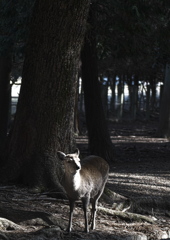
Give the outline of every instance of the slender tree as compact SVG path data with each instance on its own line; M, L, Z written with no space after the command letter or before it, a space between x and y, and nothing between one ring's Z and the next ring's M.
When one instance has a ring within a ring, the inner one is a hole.
M8 56L1 56L0 59L0 115L1 113L0 122L0 154L4 147L7 134L8 126L8 120L10 105L11 90L10 89L10 80L11 66L11 62L12 60L10 55Z
M4 0L0 2L0 117L0 154L1 156L5 142L7 134L8 126L9 121L10 123L10 112L11 90L10 81L12 78L13 82L18 79L14 77L14 71L17 77L18 68L17 70L13 68L13 63L17 59L21 62L21 57L23 60L23 50L25 45L25 41L27 34L28 24L31 14L32 7L35 0L25 1L27 0L20 0L14 1Z
M170 89L170 64L167 63L166 65L165 76L165 81L164 86L162 99L161 103L160 114L159 125L158 129L157 134L159 137L166 137L170 138L170 107L168 103L170 102L170 93L169 95Z
M108 161L114 161L114 152L113 145L110 138L108 130L106 121L105 114L101 98L100 87L98 79L98 67L97 60L96 43L95 26L94 13L91 8L88 21L89 25L89 29L86 36L81 56L82 62L82 78L84 93L85 102L86 120L87 127L88 131L89 143L90 153L98 155L105 158Z
M30 27L30 32L24 65L22 83L16 115L13 128L9 136L6 151L5 162L7 166L1 168L1 180L19 180L42 189L48 187L60 187L59 180L62 174L59 161L57 158L57 151L61 150L66 152L71 151L74 146L74 136L73 132L74 126L74 119L73 119L75 95L79 56L86 26L86 20L90 3L90 0L78 1L80 0L53 0L49 1L43 0L36 0Z
M14 20L16 15L15 9L12 7L14 6L13 2L8 4L7 3L6 1L1 1L0 4L0 117L0 155L2 151L4 146L7 134L8 125L8 121L10 104L10 77L12 66L12 57L13 41L12 26L10 29L10 24L12 24L12 20ZM8 5L8 7L5 6ZM10 15L10 17L7 16Z

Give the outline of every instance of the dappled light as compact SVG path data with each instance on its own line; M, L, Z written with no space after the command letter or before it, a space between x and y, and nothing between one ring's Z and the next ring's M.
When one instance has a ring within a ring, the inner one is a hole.
M159 173L155 174L155 173L151 174L145 173L122 173L118 172L114 171L116 172L110 174L110 177L108 183L112 189L118 189L118 190L120 194L124 194L125 196L130 195L131 198L138 198L149 197L156 198L160 196L166 197L168 198L170 190L170 177L167 171L167 176L166 178L164 174Z
M0 166L0 239L9 240L105 240L155 240L170 239L170 106L170 1L153 0L147 1L139 0L99 1L84 0L16 1L2 0L0 4ZM89 229L88 218L92 224Z
M107 185L108 188L119 194L130 198L134 204L133 209L137 212L143 211L162 219L165 213L170 210L169 198L170 188L170 163L169 159L170 149L170 142L165 138L156 138L156 131L158 122L156 118L151 122L143 122L138 121L131 123L125 121L118 123L109 120L109 128L112 142L114 143L116 155L110 171L109 178ZM88 140L85 135L77 137L77 143L84 153L87 151L88 144ZM169 223L169 219L164 219L165 223Z

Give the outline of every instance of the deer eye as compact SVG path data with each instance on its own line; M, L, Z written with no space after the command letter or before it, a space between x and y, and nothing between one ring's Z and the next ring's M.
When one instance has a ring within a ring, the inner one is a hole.
M71 157L66 161L69 163L71 163L73 160L73 158Z

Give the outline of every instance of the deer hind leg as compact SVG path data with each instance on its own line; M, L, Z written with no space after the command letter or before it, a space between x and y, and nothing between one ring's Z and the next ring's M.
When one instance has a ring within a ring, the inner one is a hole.
M91 217L89 225L90 223L91 225L91 229L94 230L96 226L95 221L96 217L97 207L98 201L102 194L105 186L105 183L102 188L98 193L92 200L92 204Z
M95 197L92 202L91 218L90 220L91 228L93 231L95 228L95 222L97 207L98 202L98 198L96 199Z

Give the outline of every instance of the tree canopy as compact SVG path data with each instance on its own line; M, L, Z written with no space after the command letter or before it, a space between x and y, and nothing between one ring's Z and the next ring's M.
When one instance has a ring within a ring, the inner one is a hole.
M170 16L169 14L168 1L151 1L135 0L133 1L106 1L103 5L101 1L98 6L99 10L97 27L98 31L98 47L99 59L103 60L101 64L105 63L102 69L105 71L108 69L114 72L124 72L134 74L143 75L144 70L148 76L152 71L156 71L160 65L164 64L170 54L169 39L170 35L169 20Z

